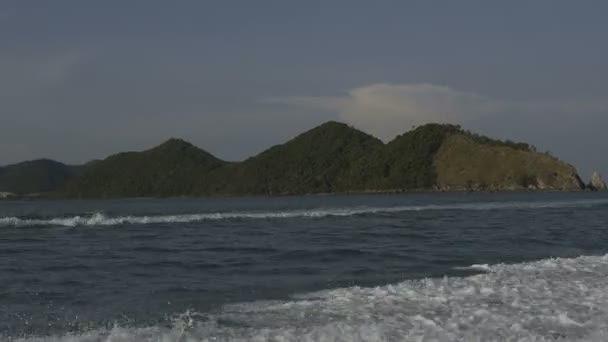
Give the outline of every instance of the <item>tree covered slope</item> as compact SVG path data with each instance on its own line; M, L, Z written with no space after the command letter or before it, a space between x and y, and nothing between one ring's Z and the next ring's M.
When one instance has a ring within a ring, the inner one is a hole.
M8 192L16 194L24 194L43 193L57 190L63 187L68 181L73 179L78 175L80 168L75 166L69 166L62 163L46 159L28 161L3 167L0 167L0 192Z
M6 184L4 192L13 189L29 192L55 191L59 196L76 197L111 197L237 195L265 195L352 192L412 191L427 190L456 191L471 190L512 190L535 189L573 190L582 189L583 185L573 167L549 155L538 153L528 144L496 140L462 130L459 126L442 124L426 124L403 134L386 144L374 137L342 123L331 121L301 134L286 143L275 146L242 162L231 163L223 161L183 140L172 139L148 151L120 153L84 166L81 172L70 171L69 167L61 174L61 164L24 172L8 177L5 168L0 170L0 185Z

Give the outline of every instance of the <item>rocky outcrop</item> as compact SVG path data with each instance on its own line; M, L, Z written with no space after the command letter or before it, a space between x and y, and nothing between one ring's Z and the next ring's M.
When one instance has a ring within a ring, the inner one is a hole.
M604 191L608 190L606 183L603 179L601 175L596 171L594 171L592 175L591 179L588 185L588 188L594 191Z

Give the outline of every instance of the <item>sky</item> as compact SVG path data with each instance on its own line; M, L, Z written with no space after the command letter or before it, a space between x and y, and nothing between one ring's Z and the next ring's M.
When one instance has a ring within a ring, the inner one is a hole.
M604 133L608 123L608 1L517 0L511 1L459 1L261 0L157 1L3 0L0 4L0 165L44 157L74 164L107 157L114 152L148 149L172 137L183 138L225 160L241 160L329 120L339 120L387 141L417 125L432 122L454 123L493 137L529 142L575 165L586 179L593 169L608 174L608 139Z

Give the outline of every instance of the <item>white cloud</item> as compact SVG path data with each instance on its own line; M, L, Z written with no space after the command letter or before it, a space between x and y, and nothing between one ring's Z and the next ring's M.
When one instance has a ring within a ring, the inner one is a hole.
M428 84L398 85L382 84L377 84L354 89L350 92L348 104L343 107L339 114L342 119L359 127L383 139L388 140L414 126L430 122L446 122L464 124L468 120L479 118L485 114L494 104L489 100L477 94L473 93L458 91L448 87Z
M482 123L498 117L504 117L514 114L527 116L534 121L539 119L531 116L551 114L553 119L567 117L573 118L573 113L608 111L608 101L579 101L569 100L547 101L510 101L490 98L477 93L458 90L450 87L430 84L374 84L350 90L345 96L331 97L307 97L297 96L266 99L264 102L304 107L337 112L340 119L376 136L386 141L408 130L413 126L431 122L459 124L471 128L476 128Z

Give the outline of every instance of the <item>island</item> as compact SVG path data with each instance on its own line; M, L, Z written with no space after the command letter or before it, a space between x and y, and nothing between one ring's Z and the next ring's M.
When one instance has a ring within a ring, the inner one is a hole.
M573 166L547 153L541 153L529 144L494 139L467 131L456 125L446 124L428 124L414 128L387 143L344 123L330 121L297 136L283 144L272 147L257 155L240 162L227 162L183 140L173 138L149 150L138 152L123 152L80 166L71 166L49 160L30 161L0 168L0 191L17 195L36 194L57 198L105 198L239 195L288 195L334 193L376 193L430 191L511 191L534 190L571 191L584 190L586 186Z

